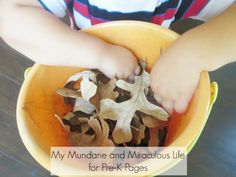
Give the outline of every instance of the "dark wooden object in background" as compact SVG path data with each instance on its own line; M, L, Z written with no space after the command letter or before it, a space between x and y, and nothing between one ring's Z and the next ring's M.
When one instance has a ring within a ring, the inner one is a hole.
M236 63L227 66L217 71L210 73L211 79L213 81L217 81L219 85L219 93L217 101L214 106L208 121L200 138L196 145L188 156L188 177L197 177L201 176L206 177L236 177L236 95L236 81L235 77L236 73ZM24 70L29 66L33 65L33 62L11 49L0 40L0 177L49 177L50 173L44 169L29 155L20 138L16 124L16 116L15 114L17 97L22 83ZM199 22L183 21L182 24L175 24L174 29L180 33L185 31L195 25L200 23Z

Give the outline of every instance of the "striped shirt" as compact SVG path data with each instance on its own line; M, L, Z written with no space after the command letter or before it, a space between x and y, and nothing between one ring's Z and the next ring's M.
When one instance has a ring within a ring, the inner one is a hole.
M179 19L196 18L205 21L217 15L223 11L232 4L236 0L226 0L222 1L218 0L39 0L42 6L48 11L61 18L68 14L71 20L72 27L76 29L85 28L89 27L93 25L109 21L120 20L137 20L150 22L164 26L169 27L171 23Z

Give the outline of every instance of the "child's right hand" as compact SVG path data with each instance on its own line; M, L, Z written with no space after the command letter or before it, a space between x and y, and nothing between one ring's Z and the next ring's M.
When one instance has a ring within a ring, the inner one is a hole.
M105 49L101 56L100 62L98 68L101 71L107 76L111 78L116 76L116 77L125 79L129 77L131 77L140 73L140 66L138 65L136 57L127 49L119 46L109 44L105 46Z

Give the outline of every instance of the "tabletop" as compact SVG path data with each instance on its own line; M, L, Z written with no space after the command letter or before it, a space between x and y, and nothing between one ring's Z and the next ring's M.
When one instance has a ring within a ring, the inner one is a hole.
M210 73L211 81L216 81L219 86L219 92L217 100L213 107L213 108L206 125L198 141L188 156L188 177L197 177L201 176L208 177L236 177L236 78L236 63L233 63L218 70ZM29 66L33 66L33 62L24 56L15 51L8 46L0 39L0 177L47 177L51 174L38 164L28 153L21 140L17 129L16 120L16 104L19 91L23 81L24 70ZM193 25L186 21L182 23L181 27L177 25L173 27L177 32L182 33L193 26Z

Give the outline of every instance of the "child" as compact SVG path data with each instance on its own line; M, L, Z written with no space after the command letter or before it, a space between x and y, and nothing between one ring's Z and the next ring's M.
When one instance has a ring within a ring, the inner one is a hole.
M212 71L226 64L236 60L236 5L233 0L226 0L222 1L216 0L124 0L27 0L0 0L0 36L12 47L37 62L42 64L53 65L76 66L80 67L97 68L110 77L115 75L121 78L125 78L139 73L140 69L134 55L127 49L117 46L109 44L95 37L76 30L77 29L87 27L102 22L114 20L138 20L147 21L168 27L172 22L181 18L194 17L210 21L185 33L162 55L151 71L151 86L158 99L166 109L170 112L174 110L178 112L184 112L195 90L198 83L200 74L202 70ZM69 27L60 21L57 17L64 17L68 12L74 29Z

